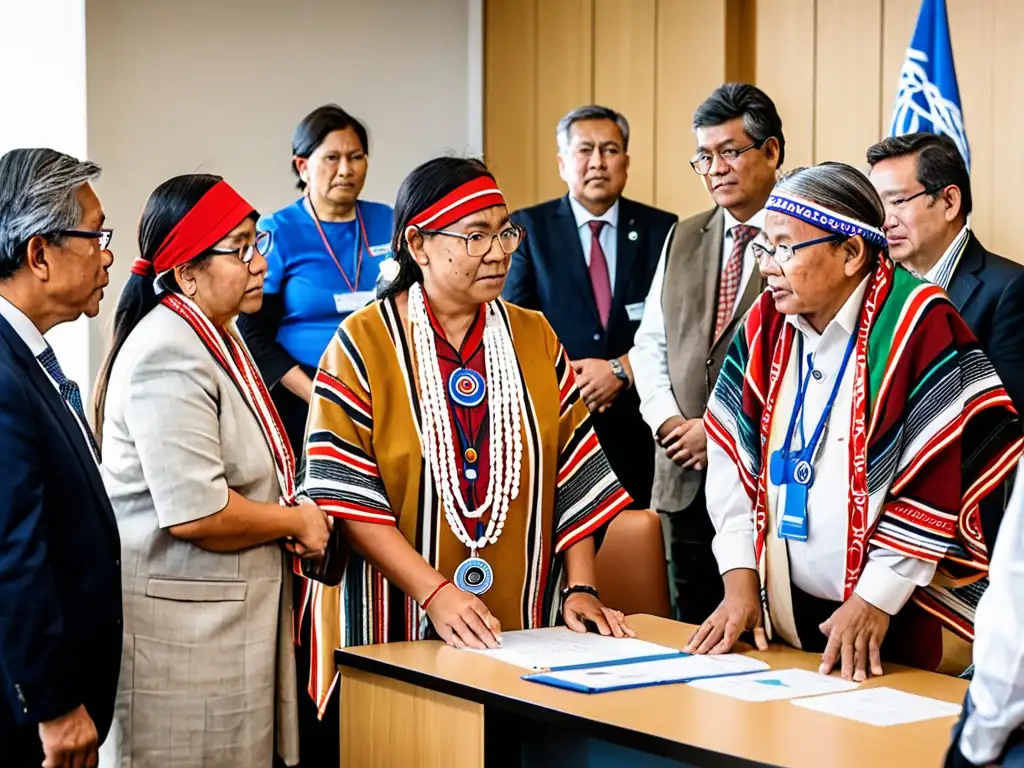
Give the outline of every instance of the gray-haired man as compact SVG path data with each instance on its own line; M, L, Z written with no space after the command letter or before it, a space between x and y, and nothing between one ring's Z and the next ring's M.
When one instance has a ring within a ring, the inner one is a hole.
M4 465L0 494L0 750L5 765L94 766L112 718L122 648L120 546L117 527L98 469L98 455L77 384L66 377L43 335L58 324L97 314L112 260L102 206L91 184L101 172L97 166L48 149L18 149L0 157L0 452Z
M560 121L556 130L558 171L568 187L568 195L513 213L513 221L526 229L526 237L513 257L503 295L506 300L544 313L573 362L581 394L593 414L595 431L615 473L640 509L649 507L654 467L654 446L651 432L641 417L628 356L665 238L677 219L676 215L622 197L629 165L629 124L624 116L606 107L591 105L573 110Z

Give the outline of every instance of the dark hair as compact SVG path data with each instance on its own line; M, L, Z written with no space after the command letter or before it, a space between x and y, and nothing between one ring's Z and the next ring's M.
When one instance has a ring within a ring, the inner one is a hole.
M745 132L755 141L763 141L773 137L777 139L779 146L778 168L783 165L785 153L785 141L781 119L774 103L764 92L755 86L743 83L727 83L716 89L695 111L692 126L694 130L703 127L717 126L734 119L742 117Z
M392 244L392 253L399 266L399 273L395 279L378 291L379 298L389 298L409 289L412 285L423 280L422 272L409 250L404 232L412 219L460 186L481 177L494 178L482 161L475 159L452 157L442 157L425 162L412 171L403 181L398 191L394 208L394 230Z
M323 142L331 132L352 128L361 144L364 153L369 154L369 146L367 129L360 121L350 115L336 104L328 104L314 110L303 118L294 131L292 139L292 169L298 179L297 188L304 191L306 184L301 179L294 157L308 158Z
M828 161L809 167L799 167L784 175L775 186L775 193L791 194L822 206L847 217L881 229L885 218L884 206L877 192L867 177L858 169L844 163ZM866 241L870 263L874 264L881 249Z
M606 120L614 122L618 128L623 140L623 151L628 151L630 135L630 127L628 121L624 115L610 108L598 105L587 105L572 110L561 119L556 128L556 140L559 151L563 151L569 145L569 138L572 126L577 122L585 120Z
M917 180L933 198L945 187L951 185L957 186L961 194L961 213L966 217L972 212L973 202L969 172L964 159L953 139L949 136L922 132L888 137L867 149L867 162L872 167L883 160L917 154Z
M138 234L139 252L144 259L151 261L162 243L171 231L213 186L223 179L219 176L200 174L176 176L160 184L148 198L140 219ZM98 442L101 442L106 396L113 364L130 333L159 302L155 287L156 278L131 273L116 306L112 345L98 376L94 398L95 429ZM160 278L162 290L180 293L181 289L171 272ZM197 263L210 258L208 253L196 257L192 263Z

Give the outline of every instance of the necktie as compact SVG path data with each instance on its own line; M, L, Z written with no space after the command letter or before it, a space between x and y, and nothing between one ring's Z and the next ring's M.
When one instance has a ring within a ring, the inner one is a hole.
M729 323L733 315L743 273L743 256L747 245L760 232L759 228L741 224L733 227L730 231L733 242L733 249L727 262L720 282L714 338L716 340Z
M590 252L589 274L600 320L603 327L607 327L610 313L612 294L608 267L605 255L600 242L600 233L606 222L601 220L593 220L588 223L592 234Z
M38 355L37 359L49 375L58 385L61 397L70 406L80 422L88 439L90 448L96 458L100 455L92 432L85 415L80 389L76 382L67 378L61 368L54 352L48 344L46 349Z

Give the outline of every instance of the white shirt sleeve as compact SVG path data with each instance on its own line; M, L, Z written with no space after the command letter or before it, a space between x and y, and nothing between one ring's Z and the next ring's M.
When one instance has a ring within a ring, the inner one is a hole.
M640 402L640 413L654 434L668 418L682 415L672 389L668 365L668 354L663 311L661 301L668 246L671 241L675 225L668 232L646 300L643 313L629 357Z
M902 609L917 587L927 586L935 575L936 564L908 556L878 546L869 546L868 559L854 592L867 602L892 616L897 614Z
M969 692L975 709L966 720L960 739L960 752L974 764L984 765L997 759L1011 733L1024 725L1024 481L1019 467L1014 491L1004 514L989 570L990 584L982 597L976 612L973 654L975 669Z
M708 513L717 532L711 544L721 574L739 568L757 569L754 547L754 525L752 504L740 480L736 466L726 452L710 438L707 442L707 475L705 489Z

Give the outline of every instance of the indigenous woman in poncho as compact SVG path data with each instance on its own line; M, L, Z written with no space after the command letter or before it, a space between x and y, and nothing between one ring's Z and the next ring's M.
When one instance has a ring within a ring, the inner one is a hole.
M420 166L404 181L398 193L390 281L385 298L345 319L317 370L307 434L304 489L343 531L352 548L340 589L313 583L306 609L312 622L310 692L324 709L335 681L334 647L426 638L433 632L452 646L494 647L501 630L549 626L561 621L581 632L589 620L604 634L631 635L620 614L603 606L594 587L595 540L603 528L630 500L611 470L594 433L564 350L543 316L499 300L511 257L524 233L510 221L506 203L489 171L477 161L443 157ZM309 641L305 617L301 616L303 645Z
M828 673L840 659L843 677L859 680L882 673L881 658L935 669L956 645L949 630L961 637L962 652L973 635L973 610L984 587L990 545L1002 513L1005 481L1021 454L1020 425L1008 395L977 342L941 289L916 279L886 256L882 204L867 179L851 166L829 163L795 171L778 184L767 206L765 240L755 245L768 288L734 339L705 417L709 443L708 506L718 531L713 546L726 586L726 598L690 641L692 650L721 652L730 648L741 630L752 629L758 646L776 636L797 647L823 652L822 671Z

